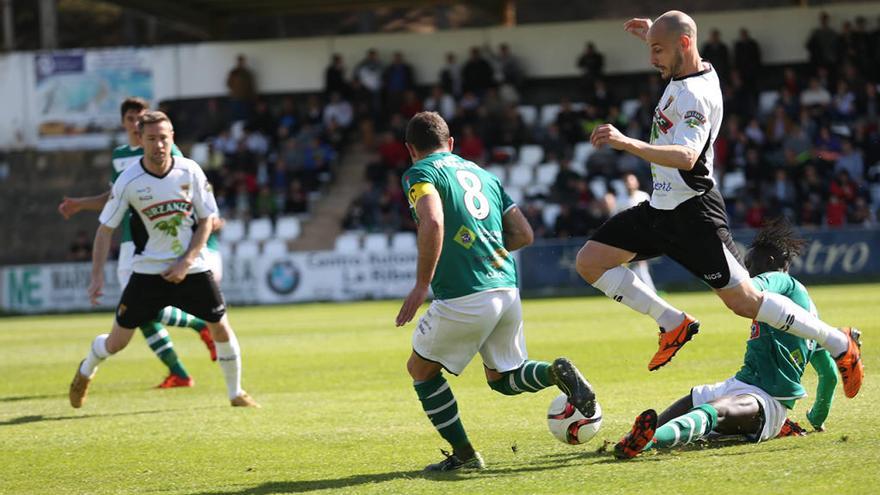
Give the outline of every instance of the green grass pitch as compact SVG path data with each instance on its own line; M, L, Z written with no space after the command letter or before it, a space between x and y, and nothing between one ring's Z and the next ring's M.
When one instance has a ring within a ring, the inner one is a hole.
M596 388L605 416L601 432L585 446L563 446L548 433L544 415L556 389L513 397L501 396L487 388L478 360L460 377L450 379L469 437L488 462L485 472L424 478L419 469L440 459L439 448L447 448L422 412L405 370L413 323L402 329L393 328L398 301L230 309L230 317L243 347L244 386L264 407L257 411L230 408L220 373L193 331L170 329L180 356L197 381L194 389L155 390L165 371L138 334L126 350L102 365L82 410L69 408L66 387L94 335L109 329L111 314L2 318L0 328L0 493L126 494L425 493L623 493L868 493L880 487L880 424L876 410L880 381L874 375L880 367L880 284L814 287L811 291L823 317L831 323L856 325L862 328L867 378L858 398L847 400L839 387L825 433L754 444L724 444L649 454L628 462L618 462L598 447L625 434L636 414L648 407L662 409L695 385L725 380L739 368L750 323L729 313L712 293L671 294L668 300L702 319L702 332L666 367L652 374L646 366L657 345L654 322L604 298L528 299L524 304L528 348L532 359L572 358ZM804 421L816 384L811 368L804 379L810 396L791 413L795 419Z

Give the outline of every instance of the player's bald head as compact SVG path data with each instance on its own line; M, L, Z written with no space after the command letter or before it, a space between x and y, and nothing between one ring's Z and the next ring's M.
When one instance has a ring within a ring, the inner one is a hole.
M697 29L696 24L692 18L686 14L680 11L672 10L663 14L656 19L649 30L648 36L656 38L665 38L670 37L677 38L681 36L686 36L690 38L695 42L697 38Z

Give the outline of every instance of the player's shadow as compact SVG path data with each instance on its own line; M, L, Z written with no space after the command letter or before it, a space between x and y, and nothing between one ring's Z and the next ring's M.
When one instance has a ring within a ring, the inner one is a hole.
M124 412L105 414L90 414L63 416L48 416L40 414L36 415L27 415L0 421L0 427L35 423L76 420L95 418L146 415L172 413L176 411L188 411L193 409L191 408L171 410L168 409Z
M0 397L0 403L11 402L16 402L32 400L51 399L58 398L67 397L67 394L45 394L43 395L17 396Z
M578 452L546 456L537 462L529 464L512 464L492 466L482 471L462 473L426 473L422 471L400 471L384 473L356 475L333 479L292 481L273 481L247 488L218 491L203 492L197 495L265 495L287 493L300 493L323 490L334 490L403 479L419 479L440 482L455 482L465 480L508 476L518 474L559 469L577 461L595 457L606 457L608 453L598 452Z

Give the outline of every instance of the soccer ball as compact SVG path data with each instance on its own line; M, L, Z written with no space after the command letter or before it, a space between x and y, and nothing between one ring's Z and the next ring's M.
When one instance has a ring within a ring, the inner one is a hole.
M555 438L564 443L573 445L584 444L594 437L600 429L602 421L602 409L597 401L595 413L590 419L580 413L574 406L569 403L566 394L560 394L551 403L547 414L549 430Z

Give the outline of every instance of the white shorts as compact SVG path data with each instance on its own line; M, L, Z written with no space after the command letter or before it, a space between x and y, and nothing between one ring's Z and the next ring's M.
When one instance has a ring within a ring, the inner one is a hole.
M504 288L480 292L457 298L444 300L434 300L414 331L412 341L413 350L425 359L439 363L447 370L456 375L460 374L478 352L481 356L484 364L491 369L503 373L521 367L527 358L523 329L521 302L518 289Z
M130 241L120 243L117 267L117 277L121 291L125 289L132 274L133 260L135 249L134 242Z
M749 435L753 440L757 442L774 438L780 433L787 416L787 410L780 402L758 387L740 381L733 377L725 381L714 384L701 385L693 388L691 392L693 405L698 406L726 396L752 395L758 401L763 411L764 418L762 430L759 435Z
M127 285L132 273L133 260L135 248L134 243L129 241L120 244L117 266L117 276L120 286L122 291ZM203 255L207 262L217 284L221 283L223 272L222 256L219 251L208 249L203 249Z

